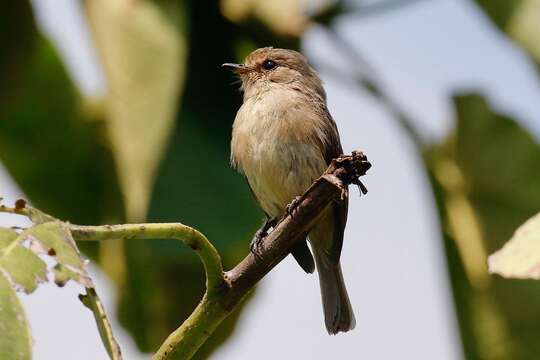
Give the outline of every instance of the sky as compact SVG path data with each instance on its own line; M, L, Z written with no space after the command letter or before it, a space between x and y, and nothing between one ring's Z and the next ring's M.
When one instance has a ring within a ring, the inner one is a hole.
M345 151L363 149L374 165L364 180L369 190L368 195L361 197L353 190L342 258L342 266L357 321L357 328L349 333L329 337L325 331L316 275L305 275L289 257L263 280L254 299L247 306L232 337L211 359L218 360L240 359L255 356L259 359L292 358L304 359L357 358L380 360L401 358L420 359L462 359L462 355L433 200L428 190L428 181L410 141L384 109L367 94L323 71L322 75L328 95L329 108L338 125ZM511 114L540 138L540 89L532 65L516 46L501 36L481 13L466 0L432 0L401 8L386 14L367 18L356 15L346 16L337 23L338 31L364 56L377 72L387 90L423 129L422 135L430 141L440 138L452 127L453 111L449 95L462 91L478 91L485 94L494 108ZM30 296L21 295L32 326L35 359L107 359L90 313L83 308L76 296L81 289L74 284L62 289L46 284ZM99 96L107 87L92 48L87 28L77 2L70 0L33 0L40 26L59 49L74 79L85 94ZM324 30L314 27L304 36L303 51L311 59L332 62L344 70L354 66L341 57ZM106 277L94 266L89 269L109 313L114 314L114 290ZM129 337L114 320L113 326L127 360L149 358L137 352ZM0 193L8 201L24 196L0 166ZM0 224L15 225L12 218L1 215ZM278 346L266 346L269 338Z

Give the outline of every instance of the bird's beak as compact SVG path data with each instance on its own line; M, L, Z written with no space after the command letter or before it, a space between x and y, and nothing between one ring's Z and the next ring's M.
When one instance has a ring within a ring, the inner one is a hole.
M237 73L241 73L247 71L248 69L248 67L243 64L229 63L225 63L221 65L223 66L222 67L230 70Z

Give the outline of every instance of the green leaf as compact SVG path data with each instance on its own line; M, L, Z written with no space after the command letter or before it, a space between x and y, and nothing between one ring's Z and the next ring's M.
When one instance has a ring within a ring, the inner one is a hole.
M152 1L127 2L119 0L91 0L84 3L93 35L107 77L108 89L106 100L106 120L126 205L128 220L139 221L145 218L156 173L172 131L179 98L184 78L187 54L185 37L176 25L170 22L167 13Z
M31 353L32 341L28 325L24 311L16 294L9 282L0 271L0 359L4 359L31 360Z
M93 284L85 269L85 261L81 259L79 252L68 228L64 223L58 222L48 222L30 228L22 233L20 236L31 240L36 247L36 241L42 249L48 254L54 257L58 264L54 270L56 279L63 285L69 279L75 280L87 288L92 288Z
M540 351L540 347L535 334L540 333L540 325L536 320L540 315L537 305L540 301L540 288L524 282L515 282L489 276L487 269L487 254L500 248L521 222L538 212L540 201L540 147L531 135L510 117L494 112L480 95L469 94L454 97L457 119L455 132L443 143L425 152L445 230L448 260L458 315L467 358L495 358L526 359Z
M86 262L81 257L67 224L57 221L51 221L34 226L26 230L13 240L7 249L13 252L18 249L11 244L20 247L19 243L26 240L31 240L31 249L37 252L44 252L55 259L57 262L53 269L55 279L55 283L59 286L64 286L69 280L73 280L84 286L86 290L86 295L80 295L84 305L92 311L102 340L112 360L120 360L121 356L120 349L113 335L111 327L102 304L94 289L94 285L85 268Z
M0 228L0 271L7 275L13 284L22 290L26 293L30 293L34 291L39 283L47 280L46 275L47 271L45 263L36 255L30 250L22 246L19 236L15 231L4 228Z
M487 249L491 252L501 247L519 225L538 211L540 202L540 146L529 133L509 117L491 111L485 100L477 95L464 95L455 98L458 120L457 129L456 160L468 183L470 197L481 218L484 227Z
M489 257L489 269L490 273L495 273L507 278L530 279L540 279L540 213L530 219L518 228L510 240L499 250Z
M31 206L27 205L26 204L26 208L28 212L28 216L31 221L35 224L40 224L48 222L59 221L59 220L48 214L47 214L40 210Z
M60 264L56 264L53 268L54 277L54 281L57 286L62 287L70 280L73 280L77 282L81 282L81 274L77 272L72 270L68 267Z

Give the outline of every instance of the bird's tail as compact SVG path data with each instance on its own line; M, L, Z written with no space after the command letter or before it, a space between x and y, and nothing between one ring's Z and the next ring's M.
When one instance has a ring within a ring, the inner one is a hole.
M353 329L356 324L355 317L348 296L339 262L335 263L326 260L324 255L315 254L316 261L319 277L326 328L329 334L336 334L339 332L346 332Z

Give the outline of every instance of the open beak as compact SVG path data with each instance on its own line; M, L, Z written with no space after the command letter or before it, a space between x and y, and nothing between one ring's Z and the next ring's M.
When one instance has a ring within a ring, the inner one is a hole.
M222 64L222 67L230 70L237 73L241 73L246 71L249 69L243 64L229 63L226 63Z

